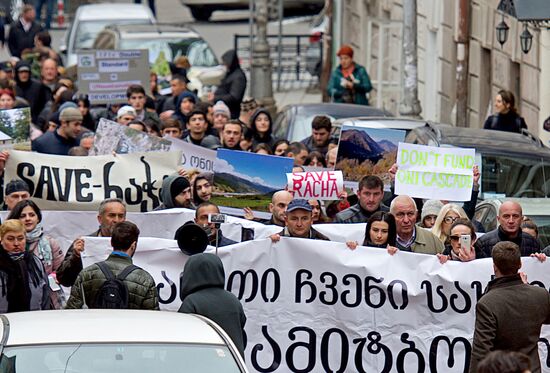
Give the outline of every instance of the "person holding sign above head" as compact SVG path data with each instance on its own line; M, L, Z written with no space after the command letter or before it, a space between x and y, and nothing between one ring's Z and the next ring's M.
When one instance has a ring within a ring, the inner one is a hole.
M383 204L382 200L384 196L384 183L378 176L370 175L362 178L359 183L357 195L358 199L358 203L338 213L335 219L335 223L363 223L367 221L374 212L381 211L389 211L388 207Z
M397 235L396 244L398 249L410 252L435 255L444 251L444 246L440 239L428 230L416 227L417 208L415 202L410 196L400 195L393 199L390 206L390 211L395 218Z
M195 177L192 184L192 188L193 202L197 206L204 202L208 202L212 196L213 182L214 174L211 172L203 172Z
M398 250L396 247L396 239L397 235L396 230L396 222L394 216L388 212L378 211L371 216L366 225L364 240L362 246L382 248L386 248L390 255L394 255ZM358 241L347 241L346 244L351 250L355 250L358 245Z
M124 202L117 198L104 199L100 204L97 218L99 225L99 229L92 233L87 236L98 237L111 237L113 228L116 224L126 220L126 206ZM78 275L82 270L81 253L85 250L84 237L79 237L72 243L67 252L61 265L56 273L58 282L62 285L68 287L73 286Z
M282 236L286 237L303 238L323 240L329 241L330 239L314 229L312 226L313 222L312 217L312 207L307 200L299 199L293 199L289 204L286 211L286 226L282 231L277 234L270 235L272 242L278 242Z
M79 145L79 136L82 131L82 123L83 117L79 109L73 107L69 107L62 110L59 116L60 126L54 131L48 131L32 142L32 150L41 153L59 155L68 155L70 148Z

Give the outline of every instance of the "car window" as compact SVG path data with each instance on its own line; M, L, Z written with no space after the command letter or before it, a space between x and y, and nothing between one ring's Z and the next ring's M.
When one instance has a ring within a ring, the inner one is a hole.
M188 57L191 66L212 67L218 65L218 61L212 50L204 40L195 38L189 39L176 38L174 39L160 39L155 37L150 39L140 38L124 39L120 41L120 49L149 49L149 62L154 63L162 51L167 61L174 61L177 57L184 56Z
M275 120L273 128L274 128L273 136L276 138L281 139L286 139L287 136L286 136L288 128L288 124L289 116L287 112L288 111L281 111L277 116Z
M531 215L527 214L533 221L537 226L539 234L539 239L541 243L543 248L550 245L550 215L544 216L535 215Z
M101 30L106 26L115 22L120 25L123 24L142 24L146 23L151 24L151 20L147 19L130 19L132 20L124 19L114 21L112 20L105 20L83 21L79 22L76 30L73 50L88 49L92 48L94 43L95 39Z
M233 356L227 347L218 345L166 344L142 344L80 344L46 345L9 347L5 348L0 363L0 371L5 372L30 373L45 372L114 373L148 373L152 372L175 373L195 372L208 373L236 373L241 372Z
M491 205L488 205L477 208L474 217L474 219L481 223L485 230L485 233L495 229L497 225L496 217L497 213L495 207Z

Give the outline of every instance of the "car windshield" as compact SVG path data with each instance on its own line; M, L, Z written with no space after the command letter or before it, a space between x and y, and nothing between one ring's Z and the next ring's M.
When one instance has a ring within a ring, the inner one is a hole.
M290 142L295 141L300 141L313 134L312 133L311 124L315 116L321 115L317 113L312 113L299 110L294 120L293 126L291 128L291 133L289 133L288 139ZM331 122L339 118L335 118L329 115L325 114L327 116L331 119Z
M208 45L204 40L197 38L189 38L185 39L179 38L167 39L157 39L134 38L121 40L120 45L121 49L149 49L149 59L150 63L154 63L162 51L167 61L173 61L178 57L182 56L187 56L192 67L193 66L210 67L217 66L218 62L216 56Z
M45 345L10 347L5 347L0 363L0 372L35 373L39 372L104 373L149 373L153 372L174 373L196 372L207 373L236 373L241 372L233 356L227 347L214 345L172 344L79 344Z
M74 50L84 49L88 49L92 48L95 39L99 32L103 30L105 26L112 24L116 22L117 25L128 24L151 24L151 19L121 19L115 21L111 19L109 20L102 20L86 21L82 21L78 23L78 27L76 31L74 42Z

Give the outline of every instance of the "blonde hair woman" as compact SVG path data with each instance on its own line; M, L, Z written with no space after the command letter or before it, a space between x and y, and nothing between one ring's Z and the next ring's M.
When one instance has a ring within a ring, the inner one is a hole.
M449 234L450 236L450 229L452 225L457 219L462 218L468 219L467 215L461 207L457 205L452 203L448 203L442 207L431 230L433 234L437 236L444 244L446 246L450 245Z

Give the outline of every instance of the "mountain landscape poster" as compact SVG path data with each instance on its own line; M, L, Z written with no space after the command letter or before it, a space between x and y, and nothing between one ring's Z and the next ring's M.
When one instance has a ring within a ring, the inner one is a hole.
M404 142L406 132L402 130L370 128L354 126L343 126L340 137L335 169L342 170L346 186L355 188L362 177L369 175L375 175L381 177L385 185L389 186L391 181L388 171L391 166L395 163L397 152L399 142Z
M248 207L260 211L267 211L273 193L279 190L284 189L287 183L286 173L292 172L293 158L274 156L218 148L216 161L214 166L215 175L212 201L220 206L240 208Z

